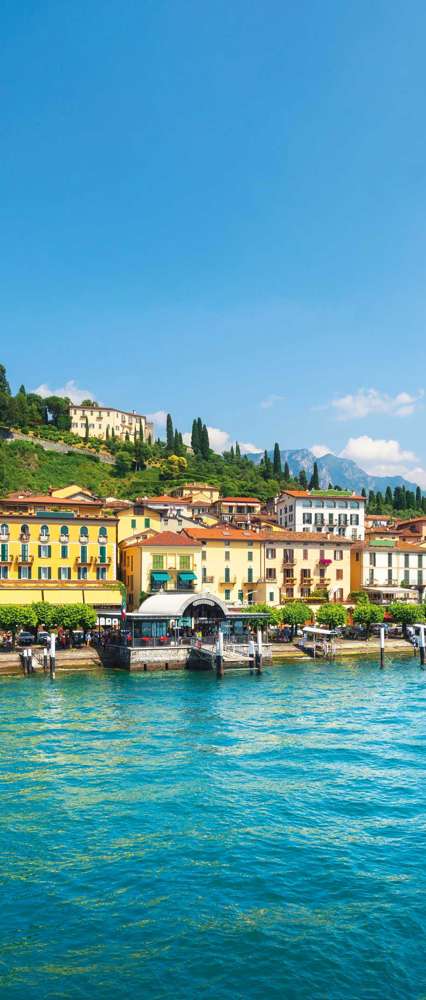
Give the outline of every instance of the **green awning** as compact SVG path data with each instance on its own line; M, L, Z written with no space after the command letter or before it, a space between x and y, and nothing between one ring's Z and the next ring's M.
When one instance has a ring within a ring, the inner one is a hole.
M157 582L167 582L170 578L168 572L164 571L153 571L151 574L153 580Z
M195 580L197 578L195 573L187 571L188 572L179 572L179 576L180 580L187 582Z

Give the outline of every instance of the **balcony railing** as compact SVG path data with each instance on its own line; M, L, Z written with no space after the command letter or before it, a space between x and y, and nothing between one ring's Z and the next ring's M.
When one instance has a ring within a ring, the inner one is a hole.
M63 544L69 544L69 536L66 534L60 534L59 539L60 543Z
M9 556L5 559L0 558L0 565L5 566L11 566L12 562L13 561L11 556Z
M283 562L283 566L294 566L295 564L295 559L292 557L284 557Z
M30 565L32 564L34 560L34 556L29 554L25 557L21 555L18 555L17 560L18 564L21 565Z
M310 586L312 583L312 576L310 575L301 575L300 580L300 585L303 586Z
M0 540L1 542L5 542L9 540L10 536L10 534L9 530L5 531L0 532Z
M23 542L24 543L29 543L30 539L30 535L29 533L21 532L19 535L19 541Z
M82 557L77 557L76 561L78 566L90 566L92 562L92 556L88 556L84 559L80 558Z
M296 577L294 576L290 576L288 577L284 577L284 586L293 586L296 582Z
M104 558L96 557L95 562L96 566L109 566L111 563L111 556L108 556Z
M214 582L214 576L210 575L209 576L205 575L207 576L202 577L202 583L208 583L210 584Z
M235 584L237 579L235 575L227 579L223 577L219 579L219 584L224 586L233 585Z
M39 534L39 539L40 543L49 543L50 539L50 534L42 533Z

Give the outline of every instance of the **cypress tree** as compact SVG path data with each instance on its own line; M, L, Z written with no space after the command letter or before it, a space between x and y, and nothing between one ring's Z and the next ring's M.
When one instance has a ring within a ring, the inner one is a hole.
M139 423L139 439L142 444L144 441L144 432L142 422L141 420Z
M238 441L236 442L235 451L235 455L236 459L241 459L241 454L240 447Z
M291 481L290 480L290 472L289 465L287 461L285 461L284 470L284 478L285 482Z
M373 490L369 490L368 499L368 507L369 509L373 509L375 502L375 494Z
M416 507L419 511L422 507L422 495L421 490L419 486L417 486L416 489L416 496L415 500L416 504Z
M282 475L281 457L279 445L276 441L274 446L273 461L273 466L274 478L280 479Z
M385 494L385 501L386 505L393 506L393 502L392 491L390 486L389 485L386 489Z
M88 442L89 438L89 423L88 418L86 415L85 422L85 434L84 438L85 442Z
M367 496L365 488L363 487L361 491L361 496L365 498L365 500Z
M318 490L319 488L319 480L318 467L317 462L314 462L312 475L310 479L309 485L309 489L313 489Z
M166 442L167 450L173 452L174 444L174 434L172 418L170 414L167 414L166 427Z
M234 462L235 458L235 454L233 445L231 445L230 452L230 461L233 462Z
M299 473L299 478L298 476L300 487L303 489L307 489L308 484L307 482L307 478L305 469L302 468Z
M199 434L198 423L197 419L194 419L192 425L191 442L191 446L195 455L199 453L200 447L200 441Z
M201 439L201 454L204 460L208 460L210 450L208 430L205 424L202 426Z

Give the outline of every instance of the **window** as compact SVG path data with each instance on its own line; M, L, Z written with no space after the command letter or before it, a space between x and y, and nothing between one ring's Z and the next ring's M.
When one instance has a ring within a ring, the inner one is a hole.
M308 549L303 549L303 560L307 560L308 558Z
M202 560L206 560L207 556L207 553L205 549L203 549L201 555Z
M250 551L247 553L248 557L248 561L253 561L253 551Z
M206 566L205 568L203 565L202 570L202 582L206 582L207 572Z
M50 558L51 556L51 545L41 544L38 547L38 552L39 558Z
M89 534L88 532L88 528L84 526L83 525L80 529L80 541L88 541Z
M225 540L224 543L225 546L229 546L230 545L230 541L229 540Z
M231 592L229 589L225 589L224 595L225 599L225 601L230 601L231 597Z
M334 553L334 559L335 561L339 561L343 559L343 550L335 550Z
M69 535L69 531L68 526L64 525L66 526L61 526L60 531L60 535L62 539L68 540Z
M230 569L229 567L225 567L224 575L224 579L226 583L229 583L230 581Z
M62 544L60 548L61 548L61 559L67 559L69 551L68 546L67 544Z
M107 557L107 549L106 545L99 545L99 561L102 563L106 563Z
M225 559L226 561L230 561L230 551L228 550L229 551L225 551Z
M251 567L248 568L248 572L247 579L248 583L252 583L253 581L253 568Z
M343 570L341 569L337 569L336 572L336 579L338 580L342 580L343 578Z
M88 571L86 566L79 566L78 569L78 579L83 581L87 580L88 576Z
M350 517L350 524L358 526L359 524L359 514L351 514Z
M303 524L312 524L312 513L303 513Z
M71 578L71 569L68 567L59 567L59 580L70 580Z
M50 580L51 578L51 568L47 566L43 566L38 568L38 579L41 580Z
M266 551L266 558L269 559L275 559L276 557L276 549L274 548L267 548Z
M241 590L239 590L238 593L238 600L241 602L245 601L244 600L244 592Z
M9 571L8 567L7 565L3 565L1 566L0 567L0 579L8 579Z
M146 528L150 528L151 519L149 517L145 517L144 520L144 527Z
M342 588L338 588L337 590L336 588L335 594L336 600L340 601L343 600L343 590Z
M136 518L132 518L134 519L131 519L131 527L132 529L136 529L137 525L137 521Z
M9 537L9 529L7 524L3 523L0 527L0 535L3 537Z
M266 580L271 581L275 581L276 579L276 569L274 568L267 568L266 571Z
M48 539L49 537L49 529L47 525L42 525L40 531L40 538L43 539L43 538Z
M164 567L164 556L162 555L154 554L152 558L152 566L153 570L162 570Z
M24 561L28 561L29 555L29 547L28 543L22 543L21 546L21 560Z
M20 528L20 532L21 536L28 537L29 537L29 528L28 524L22 524Z
M97 567L96 576L97 580L106 580L107 578L107 574L106 567Z
M269 595L269 601L272 602L274 601L274 597L275 597L273 590L272 593L270 590Z
M370 566L375 567L376 565L376 553L370 553L369 556L369 560Z
M100 540L101 538L106 541L107 539L107 531L106 527L102 526L101 526L99 530L99 536Z
M18 569L18 579L31 579L31 567L29 566L19 566Z
M191 566L190 563L190 556L188 555L182 555L180 556L179 557L179 566L180 570L190 570Z
M88 561L88 546L84 544L80 546L80 562L83 563L87 563Z
M2 543L0 547L0 561L3 562L7 562L8 560L8 544L6 543Z

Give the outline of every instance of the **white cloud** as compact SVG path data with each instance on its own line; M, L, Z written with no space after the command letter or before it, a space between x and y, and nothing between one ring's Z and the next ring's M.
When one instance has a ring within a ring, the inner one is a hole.
M313 444L309 450L311 451L315 458L320 458L327 454L334 454L331 448L323 444Z
M235 447L236 441L232 439L228 432L219 428L208 426L207 429L208 430L210 446L212 450L219 454L230 450L231 446ZM250 442L239 442L241 454L247 454L259 452L263 449ZM184 444L191 445L191 433L187 432L183 436Z
M165 428L167 420L167 411L163 410L159 410L154 412L147 415L147 420L153 423L158 428Z
M33 390L37 394L44 398L51 396L69 397L74 404L81 404L83 400L88 399L94 400L96 397L91 389L79 388L74 379L70 379L64 386L57 388L52 388L47 384L42 384Z
M419 407L425 391L421 390L415 395L402 391L392 397L374 388L366 389L361 388L357 392L333 399L327 406L335 411L338 420L361 419L376 414L382 414L399 417L405 417L414 413Z
M366 435L356 438L350 438L345 447L340 453L340 457L354 460L362 469L371 474L381 476L393 476L400 475L426 489L426 470L417 464L419 460L413 451L402 448L398 441L391 439L374 439Z
M267 397L261 401L260 406L261 408L266 409L272 408L277 402L284 400L285 397L283 395L275 394L271 394Z

